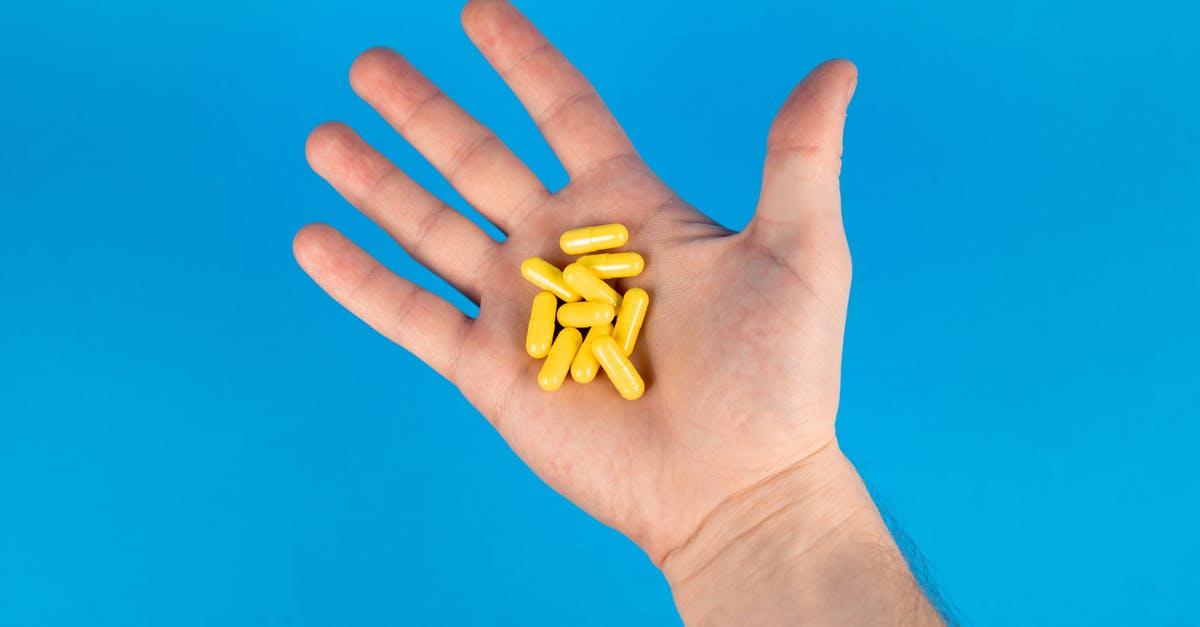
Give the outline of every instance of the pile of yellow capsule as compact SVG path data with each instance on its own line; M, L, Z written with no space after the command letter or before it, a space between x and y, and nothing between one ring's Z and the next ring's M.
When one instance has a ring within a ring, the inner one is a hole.
M544 390L553 391L560 388L569 373L576 382L587 383L593 380L601 366L623 398L634 401L643 394L645 386L643 379L629 360L648 309L649 295L642 288L633 288L620 295L605 280L639 275L644 268L644 259L636 252L587 254L622 246L629 240L626 226L617 223L568 230L560 238L561 250L570 255L584 255L561 270L542 258L530 257L521 263L521 275L543 291L534 298L526 339L526 351L536 359L545 359L537 381ZM556 321L562 328L555 337ZM589 329L585 338L581 332L584 327Z

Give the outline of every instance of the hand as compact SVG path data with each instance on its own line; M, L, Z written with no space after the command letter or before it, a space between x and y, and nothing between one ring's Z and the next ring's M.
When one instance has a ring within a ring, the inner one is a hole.
M847 61L830 61L813 70L787 99L769 131L760 202L749 226L740 233L727 230L684 202L650 171L587 80L512 6L500 0L469 2L461 16L465 31L522 102L570 175L570 184L554 193L492 134L393 51L375 48L362 54L350 69L350 84L476 208L508 236L501 243L420 187L343 124L323 124L310 135L306 151L312 168L419 260L480 306L477 319L393 273L330 227L310 224L297 234L294 245L298 262L333 298L456 384L529 466L553 488L642 547L657 564L689 541L714 510L761 484L818 460L838 458L834 429L844 322L852 267L841 223L838 179L845 112L856 83L856 69ZM632 360L648 384L642 399L622 400L603 375L588 386L567 382L560 391L545 393L535 382L540 364L524 352L524 336L535 288L520 277L521 260L535 254L562 266L568 258L557 250L558 235L569 228L611 222L628 225L631 247L648 261L644 275L621 281L621 290L641 286L651 294L649 313Z

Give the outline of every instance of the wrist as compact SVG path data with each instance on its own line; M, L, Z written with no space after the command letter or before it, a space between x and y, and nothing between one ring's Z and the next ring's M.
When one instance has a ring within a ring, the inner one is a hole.
M704 520L690 539L665 557L660 565L670 585L681 615L687 624L788 624L800 621L821 624L851 624L871 622L936 624L939 619L913 579L859 475L833 441L808 459L725 501Z
M875 508L863 489L857 474L841 452L834 440L812 455L781 472L725 500L704 518L691 537L664 557L660 565L671 586L682 585L699 576L736 545L753 543L773 532L789 529L788 542L800 548L813 544L847 522L849 518L864 507Z

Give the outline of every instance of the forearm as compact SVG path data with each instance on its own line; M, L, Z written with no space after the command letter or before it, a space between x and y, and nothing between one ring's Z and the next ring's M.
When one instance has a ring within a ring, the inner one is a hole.
M724 503L702 523L695 536L665 559L662 568L671 585L679 612L688 625L857 625L861 624L938 625L943 621L919 588L855 469L833 443L810 459Z

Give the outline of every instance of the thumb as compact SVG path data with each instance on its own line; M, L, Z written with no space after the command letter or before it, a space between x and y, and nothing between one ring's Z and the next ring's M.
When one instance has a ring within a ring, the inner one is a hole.
M839 177L841 162L843 131L847 108L857 82L857 68L848 61L836 59L823 63L810 72L791 93L776 116L769 133L759 205L752 226L754 231L764 234L789 249L793 249L798 237L804 241L836 235L841 237ZM772 247L782 252L786 249Z

